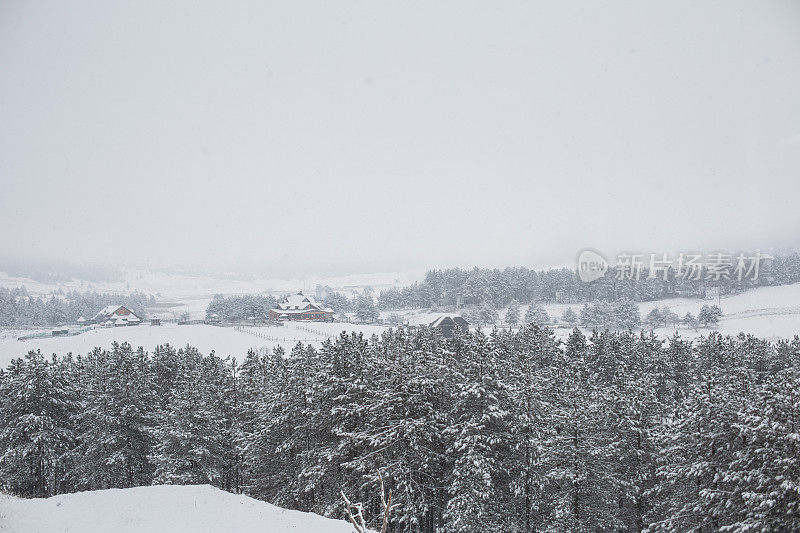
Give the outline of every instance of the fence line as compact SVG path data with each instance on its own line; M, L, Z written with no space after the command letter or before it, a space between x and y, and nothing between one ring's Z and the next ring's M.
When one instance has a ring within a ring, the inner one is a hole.
M318 338L309 338L291 337L286 335L282 336L271 335L265 332L258 331L258 328L239 326L233 326L233 330L247 334L252 335L263 340L278 342L318 342L322 340ZM308 328L297 327L296 329L321 336L327 340L333 338L330 334L316 330L312 330Z
M84 326L77 330L71 330L66 327L67 333L63 334L54 335L53 331L63 331L63 329L51 328L46 331L21 336L17 338L20 341L43 338L74 336L90 331L95 328L92 326Z

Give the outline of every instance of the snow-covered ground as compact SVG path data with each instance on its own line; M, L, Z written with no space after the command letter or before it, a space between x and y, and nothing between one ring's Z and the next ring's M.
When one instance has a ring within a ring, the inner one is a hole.
M682 298L678 298L638 303L643 320L654 307L662 308L666 307L681 317L690 312L697 316L702 306L719 304L725 314L716 329L724 334L736 335L741 332L750 333L766 339L774 340L793 337L800 334L800 284L780 286L762 287L729 297L722 297L720 301ZM427 309L417 310L385 311L380 314L383 319L394 313L399 314L405 322L413 325L429 323L442 314L457 314L455 311L432 312ZM656 333L663 336L670 336L677 330L683 337L693 337L708 333L710 329L702 328L696 330L688 328L657 328ZM567 308L571 308L579 314L583 304L547 304L543 306L551 318L558 320ZM558 328L556 332L559 337L566 337L571 330L566 328ZM523 318L527 307L522 305L521 312ZM506 310L501 310L499 314L502 321Z
M141 346L151 352L157 345L168 343L176 347L182 347L188 344L196 347L203 353L214 351L221 357L231 355L241 362L249 349L270 349L281 344L287 351L300 341L318 346L328 338L337 336L343 332L360 331L366 335L379 334L387 328L382 326L341 323L314 323L302 324L289 322L280 327L222 327L206 325L185 325L167 324L160 326L141 325L112 328L98 328L79 335L63 337L47 337L18 341L18 337L38 330L0 330L0 368L6 368L12 359L23 356L30 350L41 350L43 354L85 354L95 347L109 348L113 342L127 342L136 347Z
M682 318L689 311L696 317L703 305L720 305L724 315L715 330L727 335L737 335L743 331L768 340L790 339L800 334L800 284L775 286L757 288L737 295L722 297L719 301L681 298L638 303L643 321L651 309L666 307ZM696 329L681 327L662 328L654 330L662 337L672 336L676 331L683 337L690 338L708 334L711 330L707 328ZM553 304L544 306L551 318L560 318L566 307L571 307L576 313L580 313L582 305ZM557 330L559 336L569 335L569 329Z
M242 495L234 495L206 485L186 486L175 485L103 490L61 495L43 499L20 499L0 494L0 531L11 533L51 533L66 532L93 533L226 533L349 533L353 530L347 522L325 518L315 514L283 509Z

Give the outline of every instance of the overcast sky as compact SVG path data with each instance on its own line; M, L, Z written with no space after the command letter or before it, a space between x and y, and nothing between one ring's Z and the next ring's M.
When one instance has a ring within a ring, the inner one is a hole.
M296 265L382 270L454 265L540 265L568 263L582 247L651 251L767 248L800 245L800 4L796 2L349 2L39 2L4 0L0 8L0 250L10 254L95 262L191 265L200 268L245 268Z

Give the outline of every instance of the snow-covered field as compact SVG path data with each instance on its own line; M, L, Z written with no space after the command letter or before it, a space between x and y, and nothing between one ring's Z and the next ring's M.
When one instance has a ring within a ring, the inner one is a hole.
M110 348L113 342L127 342L136 347L141 346L150 352L159 344L169 343L177 348L189 344L196 347L203 353L214 351L220 356L232 355L241 362L249 349L271 349L280 344L288 350L299 341L319 346L326 338L338 336L341 332L361 331L366 335L379 334L387 328L382 326L358 325L343 323L316 323L306 324L288 323L281 327L222 327L206 325L182 325L168 324L161 326L140 325L115 328L98 328L79 335L64 337L48 337L18 341L19 336L32 330L0 330L0 368L6 368L12 359L23 356L30 350L41 350L43 354L85 354L95 347Z
M736 335L741 332L750 333L766 339L774 340L793 337L800 334L800 284L756 288L738 295L721 298L719 304L725 314L716 329L724 334ZM707 300L679 298L638 303L643 320L654 307L662 308L666 307L681 317L690 312L697 316L702 305L716 305L718 300ZM409 324L427 324L442 314L453 314L454 312L435 313L428 310L405 310L401 311L385 311L381 313L382 318L387 318L390 314L397 313ZM684 328L658 328L655 332L662 336L671 336L676 330L684 337L693 337L706 334L711 330L704 328L696 329ZM579 314L583 304L580 304L548 304L543 306L551 318L558 319L568 307ZM556 332L559 337L566 337L571 330L566 328L558 328ZM501 321L506 314L503 309L500 313ZM523 318L527 307L522 305Z
M20 499L0 494L0 531L11 533L55 533L60 532L91 533L226 533L349 533L353 530L347 522L325 518L315 514L283 509L242 495L234 495L206 485L186 486L175 485L103 490L61 495L44 499Z
M757 288L740 294L721 298L720 301L679 298L639 303L642 319L655 307L662 308L666 307L682 318L689 311L696 316L703 305L719 305L725 314L715 329L724 334L737 335L741 332L749 333L768 340L789 339L800 333L800 284L775 286ZM681 336L690 338L706 334L711 330L705 329L673 328L656 328L656 333L662 336L670 336L677 331ZM571 307L579 314L582 305L551 305L545 307L550 317L560 317L566 307Z

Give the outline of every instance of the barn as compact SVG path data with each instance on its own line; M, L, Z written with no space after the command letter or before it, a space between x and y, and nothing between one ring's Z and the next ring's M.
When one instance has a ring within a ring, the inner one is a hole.
M275 321L282 320L305 321L332 321L334 316L334 310L320 303L312 296L306 296L301 291L296 294L288 296L278 302L276 308L269 310L269 319Z
M118 326L135 325L141 323L141 319L129 309L121 305L111 305L103 308L90 320L86 321L87 324L97 324L113 326Z
M463 317L456 315L452 316L441 316L429 324L431 328L439 332L443 336L447 338L452 338L456 328L460 328L463 331L468 331L469 324Z

